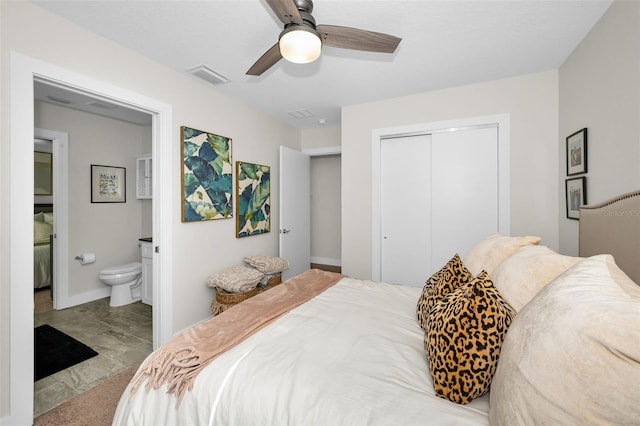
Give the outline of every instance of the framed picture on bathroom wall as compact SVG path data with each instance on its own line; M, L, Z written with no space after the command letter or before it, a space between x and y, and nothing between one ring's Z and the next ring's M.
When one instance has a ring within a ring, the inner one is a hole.
M98 165L91 165L91 203L126 203L126 169L122 167Z
M182 171L181 177L182 185L182 222L191 222L233 218L232 183L232 139L204 131L182 126L181 131Z

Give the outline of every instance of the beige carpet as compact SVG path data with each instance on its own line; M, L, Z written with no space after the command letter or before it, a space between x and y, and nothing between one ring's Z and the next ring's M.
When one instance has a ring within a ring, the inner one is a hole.
M37 314L50 311L52 310L51 288L42 289L34 291L34 314Z
M56 425L73 426L106 426L111 425L117 404L127 385L137 370L137 366L130 368L72 399L58 406L34 419L34 426L52 426Z

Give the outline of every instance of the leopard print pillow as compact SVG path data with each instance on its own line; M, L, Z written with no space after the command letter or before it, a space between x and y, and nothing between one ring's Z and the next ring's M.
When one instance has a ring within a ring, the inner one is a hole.
M466 404L487 392L496 369L501 347L508 328L516 314L512 307L502 298L486 271L482 271L478 276L438 301L430 312L425 337L425 351L429 360L429 367L436 395L460 404Z
M462 262L457 252L451 260L429 278L426 282L420 298L418 302L416 311L418 322L424 331L426 330L429 312L438 300L456 289L462 285L470 281L473 277Z

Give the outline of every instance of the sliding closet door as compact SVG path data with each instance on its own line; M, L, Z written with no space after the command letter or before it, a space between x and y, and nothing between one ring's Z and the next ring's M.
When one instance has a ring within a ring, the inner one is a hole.
M432 156L434 160L431 166L433 177L431 191L432 243L431 272L439 269L457 252L462 258L472 246L490 234L498 231L498 150L497 127L450 132L436 133L432 135Z
M498 136L496 127L485 127L382 140L380 149L381 209L381 281L417 286L422 286L427 278L441 267L457 252L462 256L478 241L499 229L498 216Z
M420 135L385 140L381 141L381 249L381 275L383 281L397 283L410 283L417 285L424 282L424 271L422 267L431 257L431 212L430 207L431 173L430 169L431 159L431 135Z

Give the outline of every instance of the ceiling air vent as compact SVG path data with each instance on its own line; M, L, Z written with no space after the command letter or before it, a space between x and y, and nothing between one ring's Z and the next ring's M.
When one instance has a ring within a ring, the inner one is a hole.
M303 119L313 117L316 115L310 111L306 109L299 109L301 110L296 110L288 111L288 114L293 117L297 119Z
M187 70L187 72L208 82L214 85L221 84L231 81L229 79L216 72L204 65L199 65L194 67Z
M98 108L103 109L114 109L116 106L112 104L109 104L95 100L91 100L93 101L87 102L87 105Z
M54 102L63 104L68 105L72 103L72 102L66 99L54 96L47 96L46 98L51 101Z

